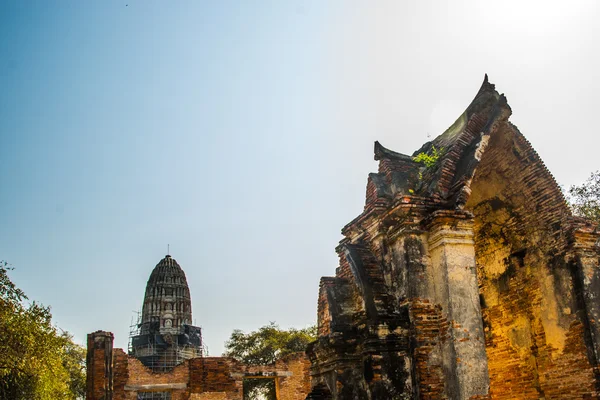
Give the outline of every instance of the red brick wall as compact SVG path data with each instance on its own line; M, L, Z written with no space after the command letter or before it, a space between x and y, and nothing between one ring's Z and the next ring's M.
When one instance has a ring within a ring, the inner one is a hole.
M439 399L444 397L445 391L445 386L442 361L438 353L437 357L431 357L432 351L436 351L437 346L443 341L447 340L448 336L449 323L442 313L441 307L432 304L427 301L412 300L411 305L411 312L414 323L414 328L415 346L413 355L414 359L416 379L418 383L419 394L420 398L427 399Z
M114 375L113 380L114 396L114 400L127 400L128 398L125 391L125 386L127 383L129 378L128 363L128 356L122 349L118 348L114 349L113 356L113 367Z
M236 381L231 375L232 360L228 358L216 357L207 357L203 358L197 358L190 360L190 365L189 369L190 377L190 393L215 392L228 392L233 396L241 395L241 385L239 388Z
M112 333L103 332L94 339L93 334L88 336L88 365L87 400L135 400L138 392L153 391L170 391L173 400L215 399L230 400L241 400L243 396L243 381L245 377L263 377L276 380L279 400L304 400L310 390L309 361L303 353L292 354L273 365L261 366L247 366L231 358L217 357L194 358L184 362L168 372L153 372L134 357L129 356L121 349L112 349Z
M475 212L476 251L481 296L485 305L482 311L486 327L486 344L490 381L490 392L494 399L540 399L595 398L594 369L587 357L582 318L584 312L576 302L576 286L568 266L561 258L567 243L564 236L566 211L564 201L554 180L528 142L509 125L499 127L501 133L492 137L471 185L472 193L466 206Z
M86 364L87 368L86 389L86 398L89 400L101 400L112 397L113 381L113 371L112 367L113 347L113 334L109 332L98 331L88 335L87 340L87 351Z
M302 353L298 354L298 353L277 362L276 367L279 370L290 371L291 375L279 379L279 400L304 400L309 392L310 390L310 377L309 372L310 366L310 362L306 356Z

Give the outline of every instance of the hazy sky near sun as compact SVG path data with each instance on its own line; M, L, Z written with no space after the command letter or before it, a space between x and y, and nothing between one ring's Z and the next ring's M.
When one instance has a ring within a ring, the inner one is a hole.
M149 273L171 246L171 253L186 272L192 296L194 318L201 327L211 355L219 355L232 329L253 330L274 320L286 328L315 324L319 277L335 273L340 228L362 211L368 172L376 171L372 143L377 140L387 147L408 155L453 123L476 94L486 72L514 109L511 119L527 137L556 178L565 187L585 181L590 172L598 169L599 133L595 117L600 107L600 2L586 1L316 1L9 1L0 2L0 257L16 267L10 276L32 299L51 306L56 323L83 341L87 333L100 329L115 332L116 346L125 348L133 310L140 310Z

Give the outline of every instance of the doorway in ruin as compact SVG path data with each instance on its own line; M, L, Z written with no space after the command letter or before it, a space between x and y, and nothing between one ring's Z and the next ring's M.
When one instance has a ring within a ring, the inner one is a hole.
M243 400L277 400L278 398L276 377L245 377L243 380Z
M137 396L137 400L171 400L171 393L169 392L138 392Z

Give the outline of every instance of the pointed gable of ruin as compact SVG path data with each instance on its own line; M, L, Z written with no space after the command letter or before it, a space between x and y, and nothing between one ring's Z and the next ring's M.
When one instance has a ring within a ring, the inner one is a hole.
M374 203L389 205L402 196L419 196L445 203L446 207L463 207L469 198L471 191L471 183L489 145L492 145L488 159L497 162L499 158L506 157L519 164L518 168L527 169L536 181L542 181L546 187L545 196L554 198L555 202L552 206L566 211L564 200L560 189L538 155L515 125L508 121L512 111L505 96L495 91L495 85L489 82L487 74L476 96L464 112L447 130L432 141L426 143L410 156L387 149L380 142L375 142L374 158L379 161L379 172L370 174L367 192L367 208ZM414 159L420 154L432 154L434 150L440 155L435 165L429 168ZM507 137L511 142L499 140L490 140L498 136ZM501 149L492 148L503 145Z

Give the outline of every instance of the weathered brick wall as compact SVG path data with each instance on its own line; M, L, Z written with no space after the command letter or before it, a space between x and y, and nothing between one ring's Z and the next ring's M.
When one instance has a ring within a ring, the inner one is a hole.
M172 400L187 400L189 397L190 360L185 361L167 372L154 372L150 369L142 364L136 357L128 356L128 379L125 388L127 395L126 399L135 399L135 394L139 392L150 391L167 391L171 392Z
M310 390L309 359L302 353L293 354L272 365L262 366L247 366L231 358L217 357L193 358L184 362L167 372L154 372L143 364L136 358L128 355L121 349L112 349L113 334L106 332L97 332L88 336L88 365L87 400L135 400L140 392L170 392L172 400L212 399L243 400L243 382L245 378L260 377L275 380L279 400L304 400Z
M87 369L86 386L86 398L89 400L102 400L112 398L113 388L113 365L112 361L113 353L113 341L114 337L111 332L97 331L87 336L87 348L86 365Z
M125 387L127 384L129 379L128 358L127 354L120 348L115 348L113 354L113 367L114 375L113 380L114 396L114 400L126 400L132 397L125 391Z
M412 320L414 321L413 332L415 343L413 353L413 361L415 365L415 373L418 384L418 389L419 397L425 399L439 399L445 397L445 382L443 370L443 362L440 352L439 346L442 341L449 340L448 329L449 331L449 324L442 312L441 307L430 303L426 300L413 300L411 303L411 310Z
M583 398L595 396L594 379L594 370L587 356L583 325L578 319L576 309L567 306L555 310L554 297L562 292L552 293L555 287L542 286L548 282L535 273L535 266L523 266L521 270L516 272L498 287L487 284L482 287L482 295L491 304L483 310L488 332L486 339L491 386L491 393L495 399L537 399L541 397L549 399ZM494 291L500 291L497 301L489 299Z
M190 399L226 399L231 400L243 398L243 378L248 377L264 377L277 380L278 396L279 400L304 400L310 390L310 378L308 373L310 362L303 353L297 353L280 360L275 365L259 366L247 366L231 358L217 357L208 357L191 359L189 368L190 376Z
M583 326L586 312L577 301L577 290L573 267L566 262L564 250L568 245L563 231L567 230L564 203L553 179L529 145L519 133L506 124L502 129L502 134L492 137L471 186L472 194L466 206L475 213L476 248L478 272L486 332L486 343L491 387L490 391L495 399L539 399L590 398L596 395L595 389L594 364L588 357Z
M328 293L328 287L332 286L335 282L335 278L323 277L320 282L319 293L317 308L318 334L320 336L325 336L331 333L331 314L329 308Z
M190 365L189 369L190 377L190 393L225 393L228 399L233 399L242 398L242 386L232 375L232 367L235 361L229 358L215 357L206 357L202 358L197 358L190 360Z
M375 159L379 161L379 172L369 174L364 211L341 230L344 238L336 249L341 259L334 278L322 278L318 301L319 340L309 346L313 381L312 398L356 399L371 398L481 399L533 399L598 398L600 391L600 295L600 229L595 225L572 217L556 182L535 151L509 119L512 112L504 95L499 94L486 78L474 100L448 130L412 154L428 154L431 162L423 163L375 144ZM391 365L380 362L392 353L408 361Z
M303 352L299 354L292 355L277 362L276 367L278 370L287 371L288 374L279 380L279 397L281 400L285 399L290 400L304 400L309 392L310 390L310 362Z

